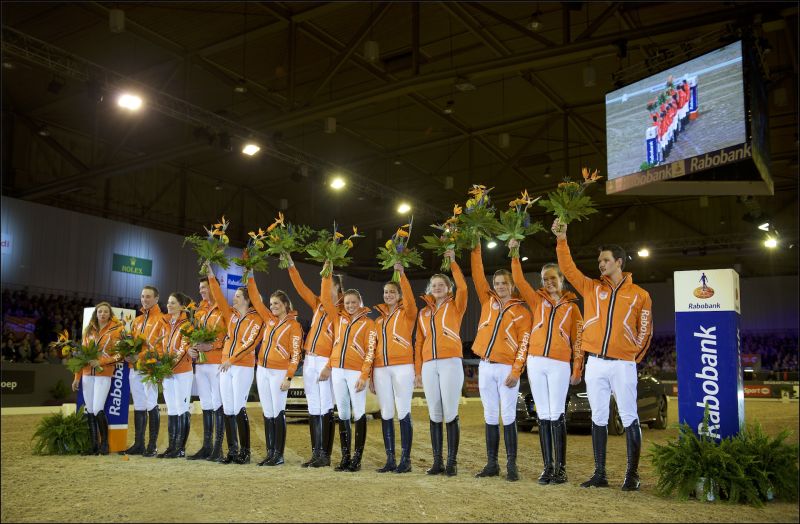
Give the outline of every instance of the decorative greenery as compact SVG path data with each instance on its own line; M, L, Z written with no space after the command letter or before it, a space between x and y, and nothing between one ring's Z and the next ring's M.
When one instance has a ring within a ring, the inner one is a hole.
M148 351L144 357L139 359L136 364L136 368L144 375L142 381L148 383L162 387L163 379L174 375L173 369L176 364L172 356L166 352L160 355L153 351Z
M788 429L784 429L775 437L770 437L764 433L759 423L749 425L733 440L731 452L733 456L746 456L754 458L745 462L745 475L756 486L760 499L767 500L775 498L791 501L796 501L798 494L798 445L786 443L786 440L791 433Z
M225 254L225 250L229 243L229 239L226 233L229 223L223 216L218 223L212 225L210 230L204 226L207 236L204 238L196 234L184 238L183 245L190 244L198 255L198 263L200 268L200 275L205 275L205 263L214 263L225 269L229 268L230 262Z
M433 224L430 226L442 232L437 235L423 235L424 242L420 243L421 247L432 251L438 256L443 257L440 271L449 273L451 260L443 255L449 250L453 250L458 258L460 248L463 244L458 218L462 213L462 208L456 204L453 210L453 215L442 224Z
M60 411L44 418L40 421L32 438L33 442L33 453L37 455L66 455L79 454L89 449L91 445L89 431L82 409L81 412L65 416Z
M258 232L249 232L250 239L244 250L242 258L233 258L232 262L244 269L241 279L242 283L246 287L250 274L256 271L268 273L269 269L269 263L267 255L263 250L265 246L266 233L260 227Z
M306 245L306 251L312 261L323 262L323 269L320 274L323 278L331 275L333 267L343 267L349 264L353 260L346 255L353 246L352 238L359 238L364 236L359 234L356 226L353 226L353 234L343 240L344 235L337 231L336 223L334 221L333 234L326 230L321 230L317 232L318 239ZM324 264L329 261L332 264Z
M566 225L575 220L580 221L587 216L597 212L590 197L583 194L587 187L602 178L596 170L590 174L588 168L583 168L582 173L584 180L581 184L573 181L567 177L558 187L556 191L548 193L547 198L539 200L539 205L556 216L562 224Z
M59 379L54 386L49 392L55 400L63 400L68 398L71 392L70 388L66 384L63 379Z
M79 346L71 346L68 359L65 366L73 373L78 373L92 361L100 360L100 351L95 340L90 340L88 344ZM102 372L104 367L97 365L93 367L95 372ZM67 356L64 352L67 348L64 348L61 353Z
M133 357L138 355L142 352L145 342L145 338L140 335L134 335L132 329L132 321L133 319L131 315L126 315L124 319L124 326L119 339L115 346L115 351L124 359L128 357Z
M279 257L279 269L287 269L289 266L289 260L287 255L305 251L305 241L315 232L310 227L303 225L294 225L290 223L285 223L283 213L279 212L279 215L275 222L268 227L267 231L268 235L264 241L267 247L266 254Z
M656 164L652 164L646 161L645 161L640 164L639 170L641 171L645 171L654 167L656 167Z
M183 310L186 314L189 321L189 324L182 327L180 331L182 335L188 339L190 346L215 342L222 330L221 328L204 326L200 319L197 316L197 307L195 303L191 301ZM208 361L204 351L199 351L198 363L204 363Z
M497 238L503 242L507 242L512 239L521 240L536 233L545 230L540 221L532 222L528 210L540 197L532 200L525 189L518 198L509 202L510 209L500 213L500 218L495 227L498 232ZM515 258L519 258L519 245L510 250L509 257Z
M384 247L379 247L377 259L381 264L381 269L392 269L396 263L401 263L405 269L413 265L422 267L422 259L420 253L414 248L408 247L413 224L413 216L411 222L400 227L396 232L386 243ZM396 282L400 282L400 273L394 270L391 281Z
M464 247L471 250L480 242L481 238L491 238L497 231L497 221L495 217L495 210L490 201L489 192L494 188L487 188L482 185L473 185L469 192L472 198L468 199L465 205L465 212L459 215L459 227L462 233L461 237L464 243Z

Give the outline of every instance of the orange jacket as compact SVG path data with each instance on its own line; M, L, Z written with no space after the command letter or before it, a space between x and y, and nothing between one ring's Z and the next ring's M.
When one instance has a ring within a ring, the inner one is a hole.
M386 304L381 304L373 308L381 315L375 321L377 333L376 355L373 367L381 367L391 365L410 364L414 363L414 348L412 344L412 338L418 310L411 286L405 274L401 272L400 285L402 292L402 300L392 312Z
M191 326L186 314L182 312L177 319L173 319L168 313L161 316L160 335L161 339L158 349L159 354L169 353L175 360L173 367L173 373L178 374L192 371L192 362L188 353L189 345L189 339L181 333L181 329L187 328Z
M617 359L640 362L648 349L652 335L652 323L651 298L646 291L633 283L631 273L623 273L623 280L616 286L606 276L596 280L585 276L576 266L571 256L566 240L559 240L557 244L558 263L566 278L584 299L584 322L582 330L582 350L586 353L592 353Z
M544 289L535 290L525 279L519 259L515 257L512 261L512 273L514 281L521 295L530 307L532 314L531 331L527 353L531 356L542 356L566 362L573 361L573 368L582 368L583 358L579 338L579 331L582 324L582 317L577 302L577 298L573 292L564 292L556 304Z
M490 286L484 274L480 243L471 251L471 262L472 276L481 306L481 313L475 339L472 346L473 353L481 359L503 364L511 364L513 377L519 378L526 361L531 323L531 316L521 299L511 297L504 305Z
M440 359L456 357L461 358L463 354L460 332L461 324L467 306L468 294L467 284L457 263L454 260L451 264L451 270L456 289L455 296L451 296L446 299L437 307L435 298L429 294L421 297L427 303L419 313L416 331L415 352L415 368L417 376L421 374L422 362L434 359Z
M99 364L103 367L103 371L99 372L95 372L93 367L87 365L74 375L76 379L82 375L110 377L113 376L114 368L114 364L120 361L121 357L116 351L115 345L119 339L122 332L123 323L116 319L111 318L106 326L97 331L90 329L84 335L82 343L84 346L88 345L91 341L95 341L100 352Z
M250 277L247 285L250 298L253 306L265 321L260 352L257 356L258 364L264 368L287 370L287 377L292 378L299 364L302 344L302 328L297 320L297 311L291 311L282 319L277 318L264 303L258 291L254 278Z
M306 354L311 354L329 358L333 344L333 329L331 321L322 305L320 298L313 293L304 283L299 273L295 267L291 266L289 269L289 276L297 292L313 311L313 315L308 335L305 340L304 347Z
M370 376L374 358L377 333L374 321L367 316L370 308L362 307L352 316L344 310L339 310L333 303L330 297L332 286L332 277L322 278L321 300L327 314L334 322L334 328L335 338L328 366L361 371L361 379L365 380Z
M160 330L160 326L159 322L160 318L163 315L157 303L148 310L140 309L142 315L137 316L133 321L131 331L134 337L140 335L144 337L149 348L143 345L143 351L139 354L139 358L143 357L146 350L150 348L154 348L157 343ZM129 364L132 369L134 364Z
M216 303L212 305L205 301L201 301L198 307L196 318L204 328L215 328L220 331L213 345L213 349L209 351L205 352L206 360L204 363L196 362L197 365L212 364L220 364L222 356L222 350L226 334L226 323Z
M252 307L243 315L229 305L223 295L217 279L210 275L209 280L209 286L216 303L227 325L227 333L222 351L222 363L229 362L234 365L246 367L253 367L255 363L255 350L260 339L259 334L264 324L260 315Z

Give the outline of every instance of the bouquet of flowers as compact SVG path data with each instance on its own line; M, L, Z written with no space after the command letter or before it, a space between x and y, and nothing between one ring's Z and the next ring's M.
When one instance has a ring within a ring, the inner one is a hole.
M145 344L145 338L141 335L134 335L132 331L132 325L131 323L133 319L130 315L126 315L124 319L124 326L120 337L115 346L115 351L124 359L127 357L139 355L142 351Z
M438 256L443 257L441 268L441 272L449 272L451 262L449 258L443 255L449 250L454 250L458 257L458 252L463 246L462 235L459 226L459 217L462 213L462 208L456 204L453 210L453 215L442 224L432 224L431 227L440 231L438 235L423 235L424 242L420 243L420 246L426 249L431 250Z
M206 327L197 316L197 308L196 303L192 302L183 309L189 321L189 324L181 328L181 334L188 339L190 347L202 344L207 346L215 342L221 331L219 327ZM205 352L212 348L202 350L198 347L199 355L197 361L199 363L205 363L207 359Z
M229 268L230 263L225 254L225 249L229 243L229 239L226 233L229 223L223 216L219 222L212 225L210 230L204 226L207 236L204 238L196 234L185 237L183 245L190 244L198 255L198 263L201 267L200 274L205 276L204 268L206 263L214 263L225 269Z
M567 177L558 187L556 191L548 193L547 198L539 200L539 205L559 218L561 224L568 224L575 220L580 221L587 216L597 212L590 197L583 194L587 187L601 179L597 170L590 174L589 169L584 167L582 173L584 179L582 183L572 181Z
M472 249L480 242L481 238L489 238L495 234L497 221L494 215L495 209L491 205L489 193L493 188L487 188L482 185L473 185L469 192L472 198L468 199L465 206L465 212L459 215L459 220L464 246L468 249Z
M320 274L324 278L331 275L333 266L342 267L347 265L353 260L346 255L353 246L352 238L358 238L364 236L359 234L356 226L353 226L353 234L343 240L344 235L337 231L336 223L334 222L333 234L326 230L317 231L318 239L308 244L305 249L311 260L324 263L329 260L331 264L325 264Z
M88 344L79 346L72 346L69 354L69 358L66 363L67 368L73 373L77 373L92 361L100 360L100 351L98 345L94 340L90 340ZM93 368L95 372L102 372L104 367L97 365ZM62 355L64 353L62 348Z
M275 222L268 227L267 232L269 234L265 240L267 255L279 256L279 269L288 269L288 258L284 255L305 251L304 242L312 235L313 231L310 227L302 225L298 226L284 222L284 214L279 211L279 215Z
M522 240L527 237L545 229L539 221L535 222L531 222L531 218L528 210L541 196L532 200L525 189L518 198L509 202L509 209L500 213L496 229L500 233L496 236L500 240L506 242L511 239ZM519 246L510 249L509 257L519 257Z
M380 247L378 251L378 260L382 263L381 269L392 269L396 263L400 263L406 268L412 265L422 267L422 261L420 253L414 248L408 248L413 222L413 217L410 223L402 226L395 233L386 243L384 247ZM391 282L400 282L400 272L394 271Z
M242 258L233 258L232 261L244 270L241 278L242 284L246 286L251 273L257 271L267 273L269 269L269 265L267 255L263 250L265 245L266 233L263 229L259 228L258 232L249 232L250 239L244 251Z
M154 351L148 351L143 358L139 359L136 364L136 369L144 375L142 382L149 383L161 387L162 380L173 375L173 368L175 364L173 356L166 352L161 355Z

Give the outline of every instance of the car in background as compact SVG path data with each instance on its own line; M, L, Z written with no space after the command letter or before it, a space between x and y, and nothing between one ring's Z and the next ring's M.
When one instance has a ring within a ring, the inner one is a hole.
M655 429L665 429L667 425L667 412L668 404L666 387L654 377L645 373L639 373L637 393L638 412L640 423ZM569 387L565 407L565 416L568 429L585 428L591 428L591 411L586 390L585 379L579 385ZM527 376L522 375L517 402L517 423L520 428L529 430L539 423ZM620 418L613 394L610 401L610 412L608 428L609 435L621 435L624 431L624 427Z
M304 418L308 418L308 405L304 385L303 368L302 363L298 366L297 371L291 381L287 396L287 401L285 413L287 417ZM376 395L367 388L366 407L366 413L371 415L375 418L380 418L380 409ZM338 415L338 411L335 411L335 415Z

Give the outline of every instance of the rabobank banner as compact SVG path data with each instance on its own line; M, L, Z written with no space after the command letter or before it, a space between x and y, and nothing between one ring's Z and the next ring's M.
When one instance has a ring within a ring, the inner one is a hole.
M690 425L696 433L701 434L703 417L707 406L709 411L709 423L707 434L717 440L737 434L744 423L744 394L739 337L740 313L739 276L733 269L715 269L711 270L679 271L674 273L675 295L679 420Z

